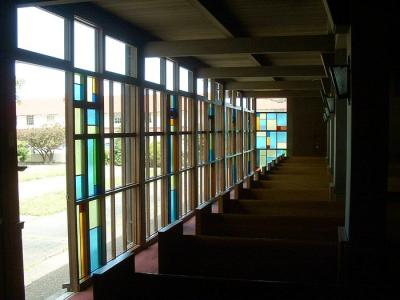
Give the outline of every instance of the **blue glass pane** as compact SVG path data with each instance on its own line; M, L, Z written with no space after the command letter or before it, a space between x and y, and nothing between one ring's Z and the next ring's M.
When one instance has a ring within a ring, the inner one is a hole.
M260 125L261 129L259 130L266 130L266 123L267 125L266 120L260 120Z
M100 227L96 227L94 228L89 230L90 236L90 266L91 272L95 271L97 269L101 266L101 229Z
M272 120L276 120L276 113L267 113L267 119Z
M87 124L90 125L97 125L98 123L97 113L95 109L88 109L87 112Z
M170 136L169 142L170 148L170 158L169 171L171 172L175 172L174 165L174 136Z
M80 84L74 84L74 100L79 101L83 100L83 86Z
M287 132L278 132L277 135L278 143L286 143L287 141Z
M79 200L83 198L84 192L83 193L84 185L84 179L83 175L77 175L76 178L76 199Z
M287 126L287 114L285 113L280 113L282 114L277 114L277 126Z
M173 222L179 219L178 208L177 194L176 190L172 190L171 193L171 208L170 206L171 212L171 222Z
M256 141L257 139L256 147L260 149L265 149L266 147L266 139L265 135L264 137L257 136L257 137Z

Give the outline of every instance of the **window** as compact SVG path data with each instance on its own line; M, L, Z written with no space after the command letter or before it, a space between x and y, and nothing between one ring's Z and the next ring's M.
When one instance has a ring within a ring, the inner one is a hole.
M145 58L145 80L159 84L160 84L160 58L158 57L153 57L151 58Z
M56 115L54 114L48 114L46 118L47 118L47 123L54 123Z
M34 124L34 115L27 115L26 118L26 125L33 126Z
M83 23L79 21L74 21L74 65L75 67L91 71L95 71L96 67L95 42L96 40L96 29L89 25Z
M204 79L201 78L197 78L197 95L204 96Z
M74 84L73 102L74 110L74 137L73 150L75 155L74 178L74 190L76 209L76 217L75 224L77 228L78 272L79 279L84 280L95 270L108 261L137 244L136 227L136 222L138 170L136 157L138 152L137 121L138 88L132 85L97 78L78 73L74 73ZM105 122L100 122L103 117ZM103 93L105 97L99 97Z
M105 36L105 65L107 71L109 71L121 74L126 74L126 57L125 44L119 41L108 36Z
M105 39L105 67L106 71L108 71L124 75L132 76L136 76L136 64L137 66L136 57L136 48L116 39L106 36Z
M174 79L174 63L170 60L166 60L166 89L173 91L174 89L175 80Z
M190 78L189 73L192 73L188 70L182 67L179 67L179 89L183 91L189 92L190 90L189 91L190 85L189 87L190 81L189 83Z
M18 8L18 47L24 49L55 57L61 59L65 59L64 48L64 32L65 22L63 18L44 10L33 7L26 7L24 8Z
M265 166L278 156L287 154L287 127L286 98L279 98L263 99L261 98L257 100L256 128L257 132L256 137L256 144L258 156L257 155L258 166Z

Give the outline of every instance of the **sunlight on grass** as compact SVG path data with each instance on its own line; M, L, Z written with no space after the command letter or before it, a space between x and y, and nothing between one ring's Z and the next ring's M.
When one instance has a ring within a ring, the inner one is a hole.
M61 176L65 176L66 171L66 167L65 164L50 164L48 165L28 165L27 169L23 172L19 172L18 176L20 181L25 181L41 179L51 177Z
M66 193L63 191L59 192L45 193L43 195L24 199L20 204L20 215L40 216L49 215L60 212L66 210L67 201L66 200Z

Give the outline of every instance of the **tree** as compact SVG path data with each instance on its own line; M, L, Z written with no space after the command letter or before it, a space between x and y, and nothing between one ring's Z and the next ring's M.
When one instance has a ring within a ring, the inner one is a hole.
M41 156L44 163L48 162L52 164L54 157L54 151L64 145L65 141L65 131L63 126L57 124L50 126L45 126L41 128L36 128L24 129L18 130L18 141L24 141L35 151Z
M18 159L20 162L24 162L26 161L28 157L30 152L28 143L26 141L22 141L18 140L17 143L17 153Z

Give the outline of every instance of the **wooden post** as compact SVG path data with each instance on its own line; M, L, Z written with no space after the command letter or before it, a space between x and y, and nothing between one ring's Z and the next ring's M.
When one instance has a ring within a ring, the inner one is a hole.
M21 232L23 225L20 221L19 214L17 163L16 124L15 68L15 61L14 56L16 47L17 27L17 12L15 2L11 0L4 0L0 2L0 35L2 38L0 45L0 72L1 76L0 85L0 138L2 145L0 152L0 164L1 168L0 177L1 184L0 191L0 250L1 254L0 263L0 299L24 299L24 280L23 273L22 240Z

